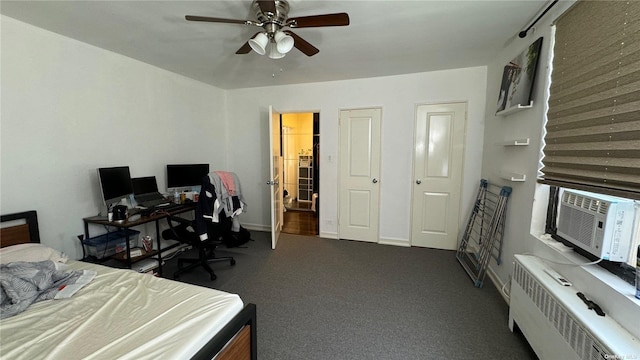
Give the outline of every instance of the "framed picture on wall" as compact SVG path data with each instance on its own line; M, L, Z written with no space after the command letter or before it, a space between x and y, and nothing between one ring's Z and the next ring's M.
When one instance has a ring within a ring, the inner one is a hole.
M497 108L496 113L518 105L529 105L532 99L532 94L543 37L540 37L524 51L515 58L510 61L504 68L501 84L498 96Z

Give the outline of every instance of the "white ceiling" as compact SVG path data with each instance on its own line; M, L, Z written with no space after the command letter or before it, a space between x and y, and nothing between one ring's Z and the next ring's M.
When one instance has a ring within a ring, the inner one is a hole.
M531 33L526 39L517 38L517 33L526 27L547 4L547 0L460 1L448 0L379 1L361 0L332 1L318 0L290 0L290 17L346 12L350 15L350 25L345 27L300 28L292 30L319 49L319 54L309 57L294 48L284 59L273 60L255 53L240 55L234 54L260 27L221 23L191 22L184 20L185 14L243 20L250 18L250 0L200 1L1 1L0 13L19 20L153 65L225 89L230 89L394 75L485 65L510 41L533 42Z

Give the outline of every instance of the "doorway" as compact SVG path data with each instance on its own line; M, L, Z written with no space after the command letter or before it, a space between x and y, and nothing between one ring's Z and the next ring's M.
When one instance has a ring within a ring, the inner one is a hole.
M285 211L282 232L293 234L314 236L319 234L319 174L320 170L319 163L319 113L285 113L281 115L281 145L283 160L283 191Z

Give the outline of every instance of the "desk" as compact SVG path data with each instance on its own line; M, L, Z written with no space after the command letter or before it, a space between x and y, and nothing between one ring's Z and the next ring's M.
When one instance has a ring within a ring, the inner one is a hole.
M155 212L148 216L139 218L138 220L132 221L127 220L119 222L115 221L109 222L104 216L96 216L83 218L84 225L85 239L90 238L89 227L90 224L96 225L109 226L124 231L127 237L126 244L126 251L113 255L108 258L122 261L126 264L127 268L131 268L132 264L138 261L157 255L158 263L158 273L162 276L162 252L180 245L179 243L171 245L165 248L161 248L159 221L163 219L170 221L169 217L187 212L194 211L197 204L192 202L171 208L166 211L161 211ZM155 222L156 234L156 239L157 243L154 250L145 253L141 256L131 258L131 249L127 233L132 227Z

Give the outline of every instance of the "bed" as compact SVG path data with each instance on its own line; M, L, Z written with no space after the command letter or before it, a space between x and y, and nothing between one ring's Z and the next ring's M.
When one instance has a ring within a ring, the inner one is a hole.
M98 275L70 298L36 302L17 315L3 319L0 323L0 351L3 359L219 359L256 359L256 308L254 304L244 304L238 295L174 281L132 271L72 260L67 260L69 270L94 270ZM39 244L39 235L36 211L2 215L0 262L11 259L13 249L27 247L49 249Z

